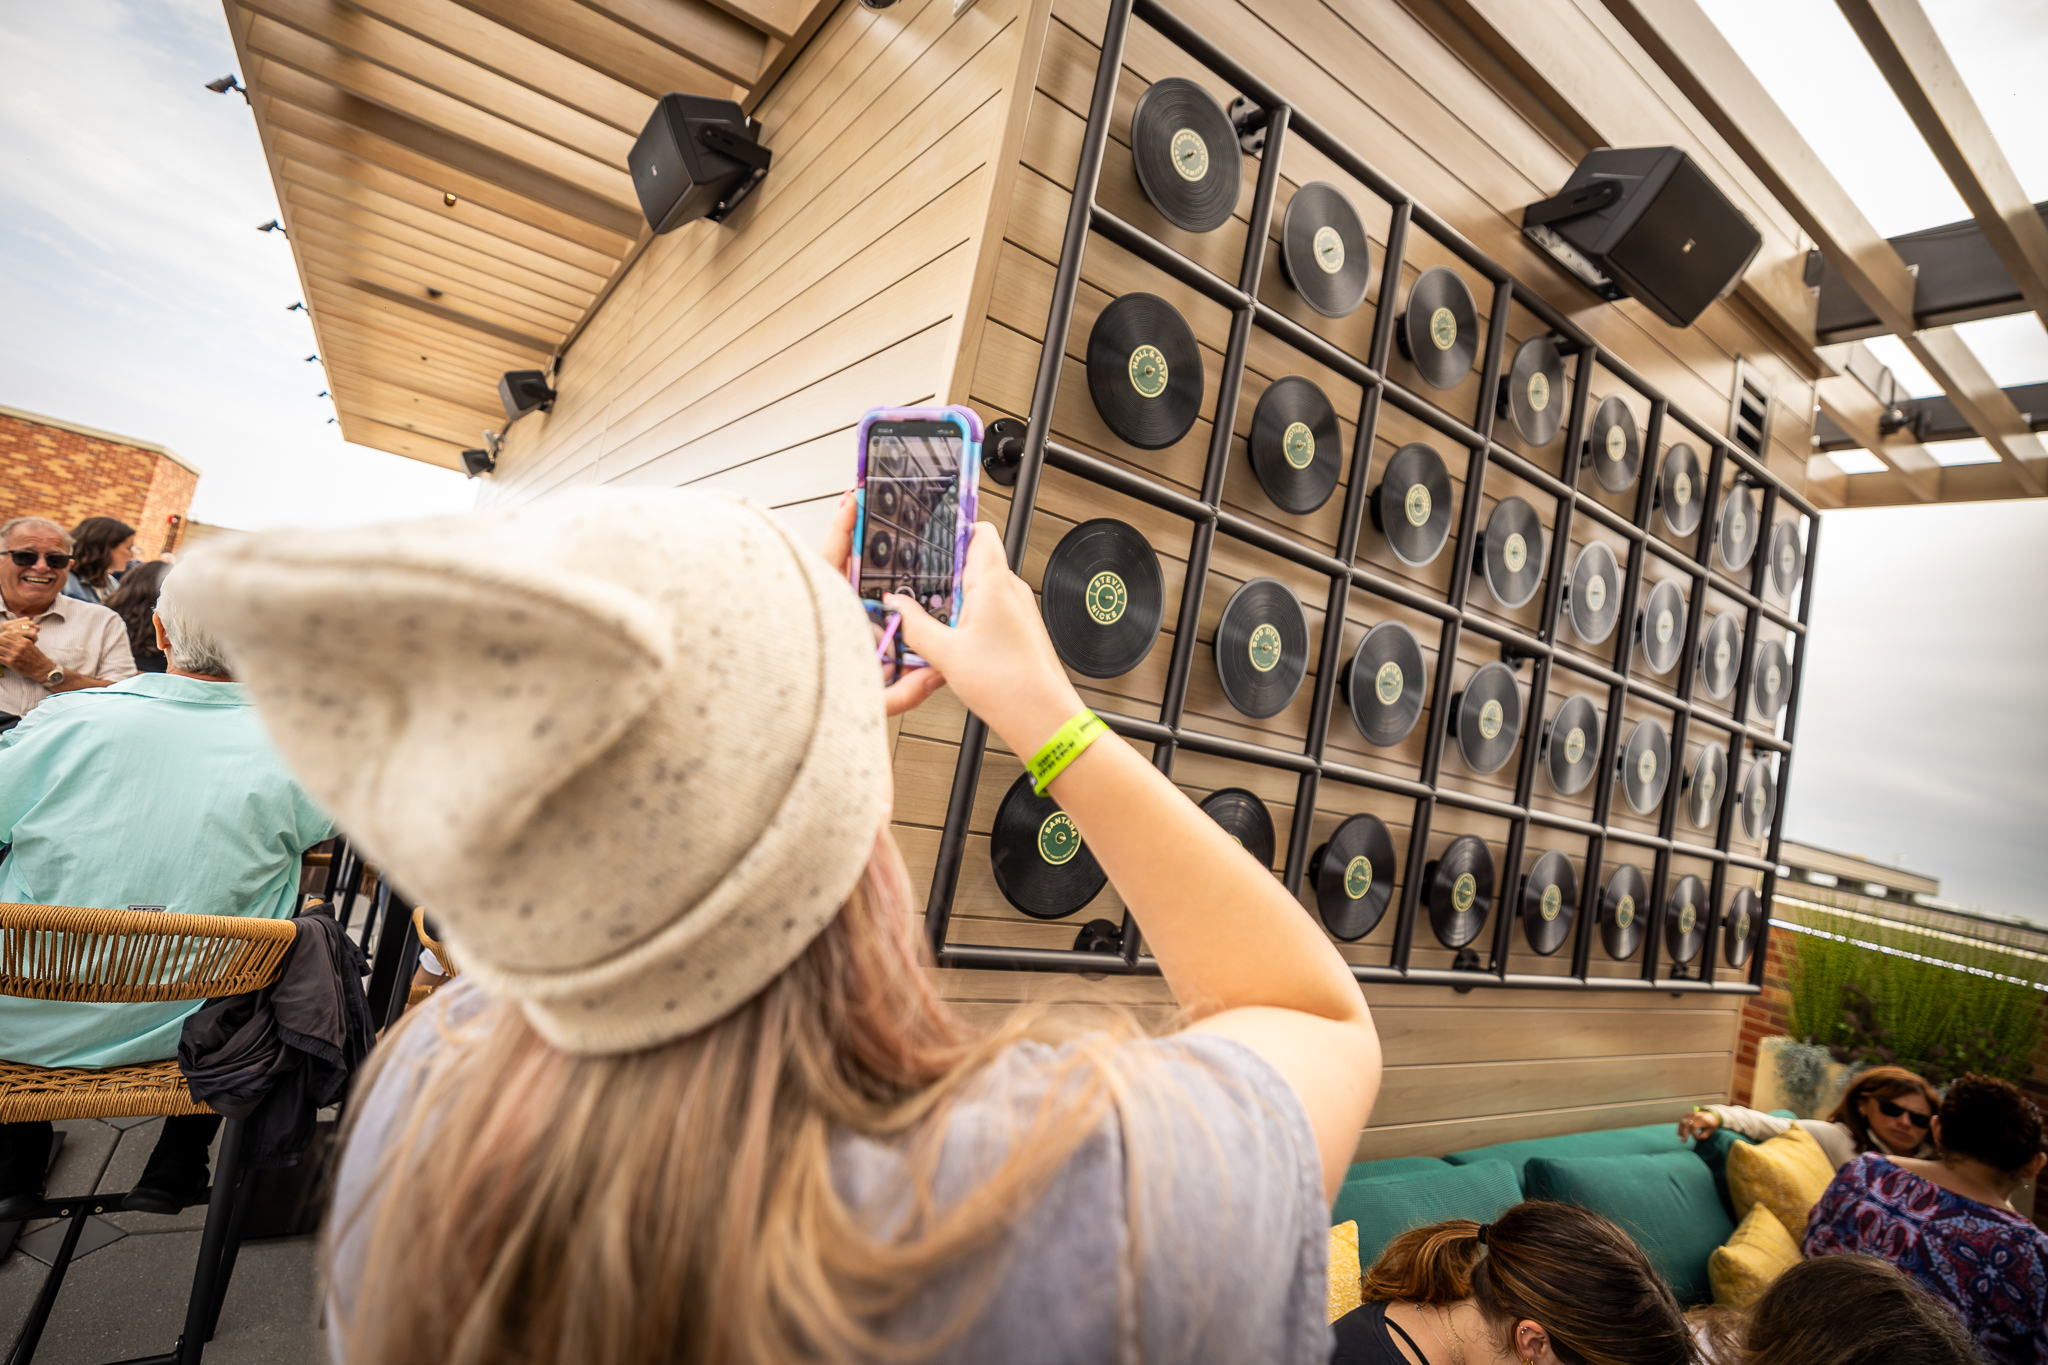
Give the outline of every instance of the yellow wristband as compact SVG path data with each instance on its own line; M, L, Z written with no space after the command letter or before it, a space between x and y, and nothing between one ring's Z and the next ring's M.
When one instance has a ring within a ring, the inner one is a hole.
M1107 725L1090 710L1084 709L1064 723L1040 748L1027 764L1037 796L1045 796L1052 781L1099 736L1107 731Z

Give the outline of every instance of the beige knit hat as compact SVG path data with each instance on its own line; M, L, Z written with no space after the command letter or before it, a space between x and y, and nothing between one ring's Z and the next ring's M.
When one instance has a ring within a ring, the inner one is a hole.
M180 588L195 617L221 637L260 715L298 778L372 861L437 917L468 974L491 996L517 1001L550 1044L581 1055L639 1050L706 1027L754 995L815 939L859 880L887 808L889 776L872 632L848 585L771 515L737 498L693 492L591 489L509 509L336 532L265 533L214 543L180 566Z

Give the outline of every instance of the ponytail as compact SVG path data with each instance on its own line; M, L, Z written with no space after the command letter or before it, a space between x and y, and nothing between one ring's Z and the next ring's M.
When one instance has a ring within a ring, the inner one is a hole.
M1497 1335L1502 1349L1512 1352L1517 1322L1532 1321L1546 1329L1558 1359L1573 1365L1689 1365L1694 1356L1692 1336L1675 1298L1630 1236L1604 1217L1573 1205L1527 1200L1505 1211L1490 1225L1460 1219L1413 1229L1395 1237L1362 1280L1363 1301L1398 1301L1439 1306L1470 1298Z

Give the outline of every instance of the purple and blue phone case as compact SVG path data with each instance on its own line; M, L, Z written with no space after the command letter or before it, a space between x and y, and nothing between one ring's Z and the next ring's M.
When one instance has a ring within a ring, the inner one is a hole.
M958 513L952 576L952 610L947 625L957 625L964 597L961 579L978 512L978 492L983 426L977 413L963 406L951 405L941 408L882 408L868 411L857 428L856 517L853 539L854 552L848 580L859 592L862 557L867 543L866 529L867 458L870 430L878 422L949 422L960 430L962 442L958 489ZM893 638L898 625L898 613L886 613L882 621L888 631L884 641ZM901 657L903 664L913 667L923 666L926 661L907 651Z

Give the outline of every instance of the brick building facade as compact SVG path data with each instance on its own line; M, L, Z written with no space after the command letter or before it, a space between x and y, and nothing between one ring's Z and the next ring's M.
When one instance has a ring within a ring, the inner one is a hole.
M68 528L93 515L113 516L137 529L136 552L144 559L158 558L172 542L186 519L200 470L161 445L99 431L70 422L0 406L0 521L26 515L44 516Z

